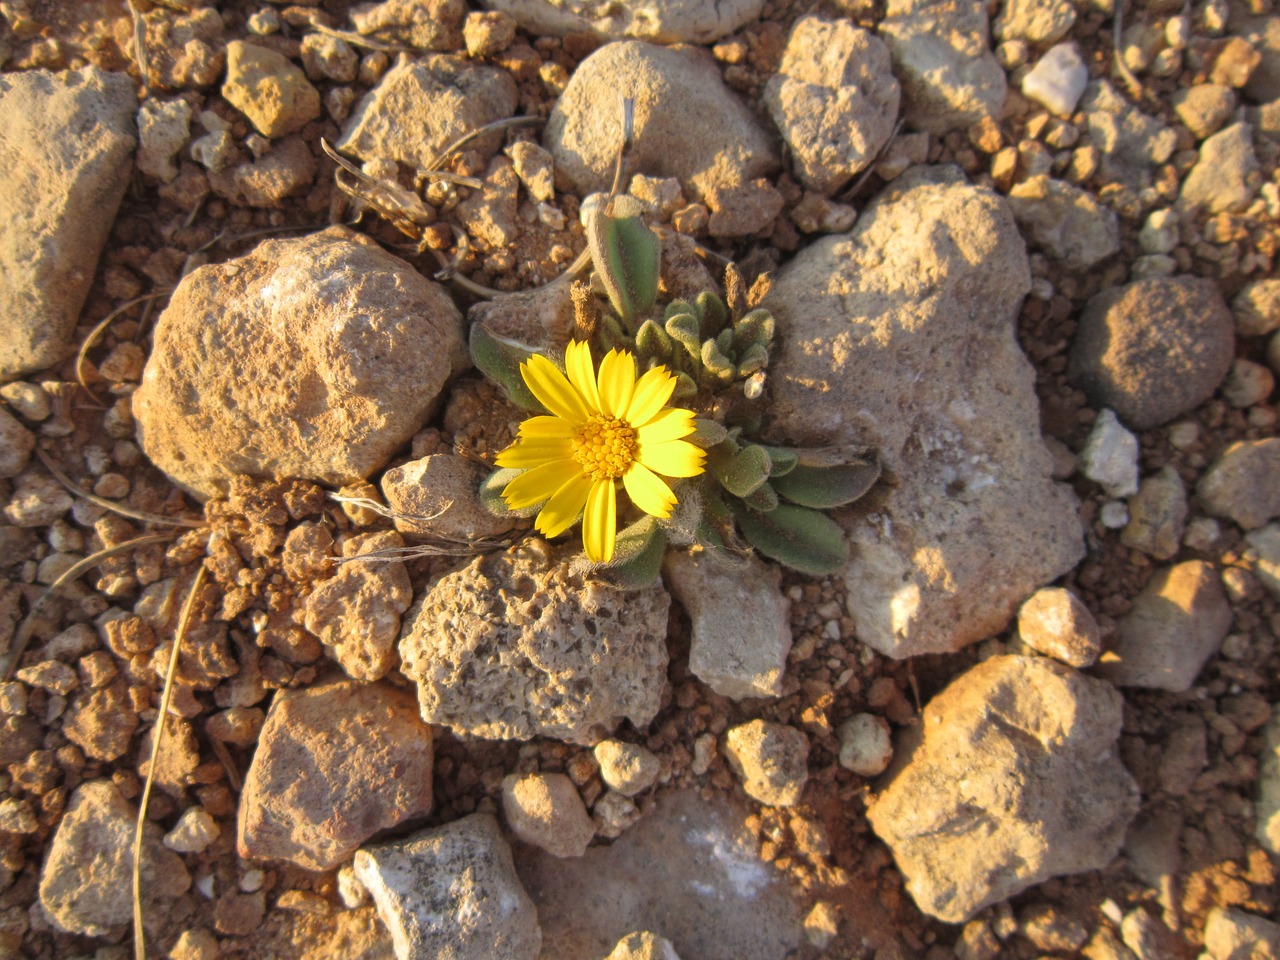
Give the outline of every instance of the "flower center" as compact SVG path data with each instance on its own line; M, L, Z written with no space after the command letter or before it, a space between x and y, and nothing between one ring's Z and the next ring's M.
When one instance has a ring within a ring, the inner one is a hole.
M635 429L620 419L597 414L589 417L575 432L573 438L573 457L582 467L585 473L594 480L616 480L625 473L634 461L637 448L637 435Z

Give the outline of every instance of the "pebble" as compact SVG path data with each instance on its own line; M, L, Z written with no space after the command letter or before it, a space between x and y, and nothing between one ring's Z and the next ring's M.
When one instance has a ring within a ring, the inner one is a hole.
M386 471L381 478L380 485L388 507L393 511L396 530L410 538L440 538L448 541L465 543L499 537L510 530L517 521L512 515L496 516L484 507L478 493L481 483L488 478L491 470L466 458L448 453L439 453L405 463Z
M203 927L195 927L183 931L169 954L169 960L217 960L219 949L219 944L213 932Z
M21 716L27 713L27 691L24 685L16 681L2 681L0 685L0 714L7 716Z
M807 764L810 743L804 733L794 727L763 720L754 720L747 723L732 727L725 734L723 752L732 769L742 781L746 793L763 804L771 806L791 806L799 802L808 778Z
M229 936L247 936L257 931L261 924L266 912L265 896L262 892L243 894L229 892L218 899L214 907L214 926L218 933Z
M1054 44L1068 33L1076 20L1076 9L1066 0L1012 0L1003 6L993 25L993 34L1000 40L1020 39L1036 45Z
M1253 530L1280 514L1280 486L1272 482L1280 469L1280 438L1269 438L1264 440L1232 443L1222 452L1198 482L1197 492L1207 512L1215 516L1231 519L1246 530Z
M55 660L49 660L18 670L15 675L17 680L28 685L61 695L67 694L78 685L78 677L75 670L66 664Z
M593 754L600 769L601 777L608 787L628 797L632 797L644 791L654 784L660 771L660 762L657 756L643 746L607 738L593 747Z
M1106 80L1097 80L1088 84L1078 107L1084 114L1084 131L1098 152L1099 171L1106 182L1115 182L1136 193L1153 185L1153 168L1168 161L1176 146L1177 138L1175 131L1138 109Z
M116 679L99 689L91 691L82 690L73 700L63 724L63 731L69 740L81 748L87 756L98 760L109 761L116 760L126 752L139 721L129 698L128 689L122 679Z
M1232 407L1243 409L1266 402L1275 387L1275 375L1265 366L1243 358L1239 358L1233 362L1232 367L1222 388L1222 396Z
M227 73L221 91L223 97L248 118L258 132L273 139L297 131L321 114L320 95L307 79L303 71L280 53L248 42L236 40L227 45Z
M338 869L336 880L338 895L346 909L355 910L369 903L370 899L368 891L356 875L352 866L348 864Z
M1139 550L1158 560L1171 560L1176 554L1185 531L1188 511L1185 487L1180 476L1172 466L1167 465L1156 474L1143 480L1138 491L1129 501L1130 521L1121 534L1121 541L1125 546Z
M530 141L518 141L506 147L504 152L510 159L515 172L520 181L533 199L540 202L551 202L555 197L554 181L554 161L551 153L538 144ZM632 193L635 187L636 176L632 183Z
M1231 306L1235 316L1238 335L1247 337L1268 335L1280 327L1280 279L1267 278L1249 283L1233 298Z
M202 853L222 832L213 817L202 807L191 807L184 812L175 826L163 839L164 846L179 853Z
M1253 960L1268 960L1280 955L1280 924L1262 917L1238 909L1216 906L1210 909L1205 925L1203 938L1206 954L1209 960Z
M596 832L605 839L616 839L640 819L640 812L633 800L620 792L610 790L596 801L593 811L593 816Z
M1136 437L1122 425L1112 410L1104 409L1097 418L1080 455L1080 462L1083 474L1100 485L1110 497L1129 497L1139 490L1139 445Z
M1139 244L1147 254L1169 254L1180 242L1179 228L1179 217L1177 211L1170 207L1153 211L1149 214L1139 234Z
M1208 659L1217 651L1230 626L1232 613L1220 579L1211 565L1199 561L1188 561L1158 570L1135 599L1129 612L1119 619L1112 649L1101 658L1095 673L1119 686L1141 687L1181 693L1190 689Z
M39 823L32 808L30 800L25 798L19 799L11 797L7 797L0 801L0 832L18 835L26 835L34 833L39 829Z
M187 143L192 113L190 105L184 100L178 99L170 101L151 99L143 103L137 115L139 146L136 163L140 171L165 183L172 182L179 173L174 157Z
M1072 115L1088 83L1088 70L1074 43L1064 43L1051 48L1022 79L1021 88L1023 95L1043 105L1055 115L1064 118Z
M1176 115L1198 140L1202 140L1218 131L1235 110L1237 99L1231 88L1220 84L1206 83L1180 89L1170 99Z
M1280 99L1280 17L1269 16L1250 20L1242 33L1241 39L1249 43L1260 56L1260 61L1251 73L1243 89L1246 96L1258 103L1270 103Z
M1276 596L1280 598L1280 525L1271 523L1250 532L1244 537L1248 549L1244 557L1250 569L1266 589Z
M40 385L22 381L17 381L0 386L0 395L18 415L30 422L42 422L51 415L50 397Z
M1260 845L1274 855L1280 854L1280 711L1274 713L1263 731L1264 743L1259 759L1257 798L1254 807L1256 819L1255 836ZM1276 539L1280 541L1280 529L1276 533Z
M23 425L4 408L0 408L0 479L18 476L26 469L36 442L35 435Z
M1251 127L1244 123L1236 123L1205 139L1201 146L1197 162L1183 181L1179 202L1184 208L1203 210L1209 214L1243 211L1250 204L1259 184L1259 165L1253 149Z
M862 777L874 777L883 772L892 760L893 750L889 725L882 717L867 713L859 713L842 722L837 729L839 744L838 762L843 767Z
M1085 271L1097 264L1114 256L1120 250L1120 236L1117 216L1114 211L1097 203L1088 192L1046 175L1032 175L1028 168L1028 178L1012 187L1006 195L1015 218L1027 237L1070 270Z
M320 33L309 33L301 40L301 55L304 68L311 81L325 79L344 84L353 83L357 78L358 57L352 47L343 39Z
M595 826L574 784L566 775L559 773L510 774L502 782L503 810L509 827L515 836L521 840L539 847L558 857L582 857L595 833Z
M1101 651L1101 636L1099 626L1087 606L1074 594L1064 588L1048 587L1036 591L1019 609L1017 623L1018 634L1027 645L1038 652L1076 668L1082 669L1090 666L1096 661Z
M663 937L648 931L632 932L621 939L604 960L680 960L672 944Z
M1226 85L1233 88L1242 88L1247 84L1252 74L1261 62L1261 55L1244 37L1230 37L1219 49L1217 55L1213 60L1210 72L1210 81Z

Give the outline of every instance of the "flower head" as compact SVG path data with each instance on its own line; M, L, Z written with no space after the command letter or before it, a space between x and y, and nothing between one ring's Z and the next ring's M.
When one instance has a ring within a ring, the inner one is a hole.
M521 366L521 374L529 389L551 415L533 417L522 424L516 441L497 456L497 466L525 470L507 484L502 495L509 508L517 510L543 504L534 525L547 538L561 534L582 515L584 549L591 561L608 562L613 556L617 524L617 484L619 480L635 507L655 517L667 518L678 499L661 476L679 478L702 474L705 452L685 439L695 430L693 411L667 406L677 379L660 365L637 377L634 357L629 352L612 350L602 359L597 376L587 342L573 341L565 351L565 374L543 355L534 355Z

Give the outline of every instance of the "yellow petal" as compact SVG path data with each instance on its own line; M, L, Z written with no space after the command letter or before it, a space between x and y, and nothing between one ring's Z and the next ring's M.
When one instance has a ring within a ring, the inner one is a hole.
M551 413L576 425L585 420L589 414L586 404L581 396L565 376L551 361L541 354L533 354L520 368L523 379L533 394Z
M572 341L567 347L565 353L565 367L570 382L584 400L592 413L601 412L595 372L589 346L586 342Z
M694 432L694 412L681 408L669 408L660 412L637 430L638 439L641 444L656 444L685 437Z
M634 426L646 424L669 401L677 381L664 366L658 366L648 371L640 377L636 384L631 402L623 419Z
M567 439L573 436L573 426L566 420L553 416L533 416L520 424L519 435L521 440L530 439Z
M664 519L670 516L672 508L677 503L677 498L665 482L640 463L633 463L630 468L622 477L624 486L633 503L647 514Z
M678 439L654 444L640 443L637 459L640 463L659 474L674 477L692 477L700 474L704 471L705 451L687 441Z
M511 480L504 489L502 495L510 509L519 510L541 503L551 497L563 486L567 479L574 475L581 475L581 468L573 461L554 461L530 469Z
M602 360L599 373L599 395L602 412L607 416L622 418L629 408L635 385L635 366L634 357L628 352L615 350L610 351Z
M497 466L505 468L530 468L553 462L571 461L573 452L572 442L569 438L531 439L522 438L501 452L496 459Z
M583 539L585 552L590 560L600 563L608 563L612 558L616 536L616 495L614 481L602 480L594 483L587 497L583 518Z
M585 475L581 474L570 479L559 488L542 509L535 520L535 528L547 538L556 536L563 532L577 520L582 511L594 481Z

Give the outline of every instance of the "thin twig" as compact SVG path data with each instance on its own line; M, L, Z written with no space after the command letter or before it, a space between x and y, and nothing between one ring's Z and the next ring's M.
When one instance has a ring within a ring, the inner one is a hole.
M146 956L141 897L141 863L146 816L158 764L159 754L166 730L166 721L172 697L173 681L177 666L180 647L185 636L193 608L204 582L205 568L201 563L184 603L175 632L164 684L160 709L153 732L150 762L140 803L133 848L132 885L135 959L145 960Z
M342 40L354 46L358 46L377 51L388 53L411 53L412 49L406 46L388 43L370 38L355 32L337 30L315 22L312 27L316 32Z
M173 287L164 287L131 299L112 311L90 331L78 351L75 367L77 380L82 388L92 396L95 401L101 404L101 400L87 383L85 365L88 353L108 326L125 311L137 305L172 293Z
M627 158L634 139L634 110L635 102L633 98L622 97L622 141L616 158L614 176L610 190L609 195L614 197L621 192Z
M545 122L544 118L533 116L523 116L506 118L486 124L471 131L449 144L436 156L427 165L429 169L436 170L441 169L452 155L473 140L486 134L511 127L539 125Z
M60 483L72 494L123 516L140 521L164 525L189 527L194 529L206 526L206 521L180 517L171 517L130 508L82 489L73 483L58 467L43 449L36 447L35 452L43 464L55 478Z
M1113 0L1115 7L1113 23L1113 44L1114 58L1117 71L1125 82L1131 95L1140 97L1143 90L1142 84L1132 72L1124 59L1122 52L1123 13L1126 0Z
M150 94L150 66L148 50L146 43L145 21L134 0L129 0L128 5L133 27L133 36L135 48L135 56L139 70L143 91L143 99Z

